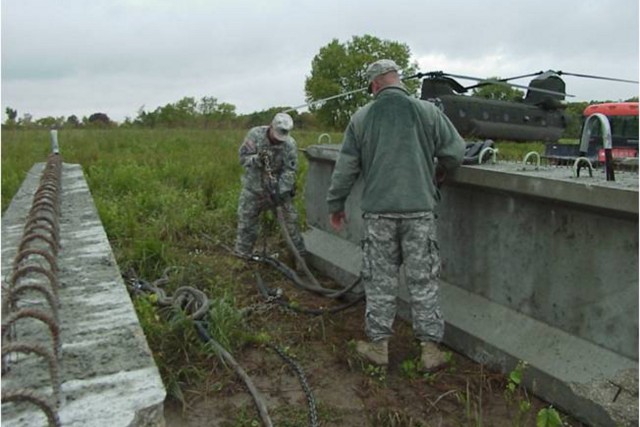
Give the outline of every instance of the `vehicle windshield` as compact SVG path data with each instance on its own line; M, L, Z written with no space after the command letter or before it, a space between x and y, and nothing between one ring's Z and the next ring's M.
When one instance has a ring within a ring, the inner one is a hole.
M639 123L638 116L608 116L613 140L615 146L616 143L626 145L638 145ZM590 128L592 139L600 140L601 134L601 123L597 120L590 121Z

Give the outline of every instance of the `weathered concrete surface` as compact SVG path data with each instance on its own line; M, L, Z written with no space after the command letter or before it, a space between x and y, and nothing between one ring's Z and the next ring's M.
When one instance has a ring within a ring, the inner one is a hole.
M64 164L62 178L61 213L60 223L61 249L58 255L59 280L61 351L60 370L62 401L59 411L62 426L164 426L163 404L165 397L165 390L120 273L82 172L80 165ZM32 169L2 219L2 275L7 278L20 239L25 218L31 206L33 194L38 184L43 164L37 164ZM12 371L2 378L2 389L32 386L43 394L51 394L45 364L37 364L27 359L12 364ZM46 425L45 418L40 411L29 405L2 404L2 426L23 426ZM51 340L44 334L28 336L30 329L18 330L18 337L48 344Z
M508 372L521 360L529 363L525 383L536 394L591 425L638 425L638 175L617 173L615 182L606 182L596 170L592 179L584 169L576 179L570 168L536 168L514 164L465 166L449 177L438 212L439 232L443 262L442 302L446 321L445 343L477 361ZM338 236L329 228L325 197L339 145L320 145L307 149L309 165L305 195L307 219L311 227L304 235L314 265L345 286L359 274L362 221L359 206L361 182L347 201L348 225ZM402 305L406 300L406 289L401 281L400 296ZM405 306L400 314L409 317Z

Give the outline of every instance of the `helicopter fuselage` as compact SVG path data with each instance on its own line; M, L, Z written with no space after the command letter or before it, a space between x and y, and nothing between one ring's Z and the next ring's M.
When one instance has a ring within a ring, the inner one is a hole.
M494 100L460 94L466 90L456 81L447 77L426 78L422 81L421 98L432 102L439 106L464 138L471 139L477 138L498 140L555 142L559 139L567 124L567 117L560 102L552 97L548 96L529 96L522 102ZM558 89L552 85L553 90L564 90L564 84L562 81ZM551 81L555 86L559 82Z
M567 119L564 111L558 109L548 110L528 104L515 102L491 100L468 96L452 94L429 99L439 105L463 137L499 140L555 142L560 138L567 124Z

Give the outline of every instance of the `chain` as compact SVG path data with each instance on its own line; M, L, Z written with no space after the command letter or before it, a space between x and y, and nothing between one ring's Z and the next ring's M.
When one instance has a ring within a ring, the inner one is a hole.
M250 314L254 314L263 315L267 313L277 306L276 299L272 297L266 300L267 301L252 304L245 307L240 310L243 316Z
M301 366L280 348L272 344L269 344L292 368L297 375L306 396L309 408L309 418L310 426L315 427L319 426L318 417L315 399L303 370Z
M272 165L272 157L270 151L264 148L260 153L260 157L264 166L264 171L266 176L266 180L265 185L269 193L273 193L277 188L277 179L274 175Z

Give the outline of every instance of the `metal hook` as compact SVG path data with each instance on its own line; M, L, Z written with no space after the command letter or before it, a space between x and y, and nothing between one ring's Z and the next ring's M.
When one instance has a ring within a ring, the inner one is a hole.
M532 156L536 158L536 163L535 170L538 170L540 166L540 155L539 153L535 151L530 151L532 152L527 153L524 158L523 161L523 170L526 170L526 166L529 159Z

